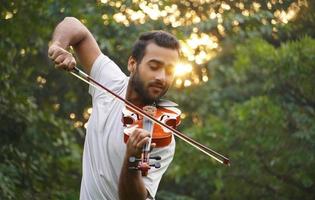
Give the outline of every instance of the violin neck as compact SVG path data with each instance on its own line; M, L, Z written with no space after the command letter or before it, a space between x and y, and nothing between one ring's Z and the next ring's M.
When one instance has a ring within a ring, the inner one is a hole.
M148 152L150 151L151 141L153 134L153 129L154 123L150 120L145 117L144 116L143 123L143 129L149 132L150 134L150 138L148 142L144 145L143 150L144 152Z

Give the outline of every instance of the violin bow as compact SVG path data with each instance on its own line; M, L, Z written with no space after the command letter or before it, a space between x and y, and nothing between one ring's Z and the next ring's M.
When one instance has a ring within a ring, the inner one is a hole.
M109 93L120 100L125 103L127 107L135 112L139 113L140 115L144 116L153 122L172 131L173 134L184 141L215 160L222 164L230 166L230 160L226 157L209 148L204 145L197 142L191 138L172 127L167 125L163 123L151 116L146 113L140 108L136 106L129 101L123 98L112 91L95 80L90 76L75 66L72 71L70 71L71 74L76 77L95 88Z

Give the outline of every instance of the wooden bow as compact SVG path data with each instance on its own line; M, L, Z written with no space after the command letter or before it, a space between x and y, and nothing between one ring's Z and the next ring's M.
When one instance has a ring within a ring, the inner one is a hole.
M81 70L79 68L75 67L70 73L76 77L90 85L95 88L109 93L120 100L125 103L128 108L141 115L146 117L148 119L157 124L170 130L176 136L184 141L217 161L222 164L229 165L230 165L230 160L224 156L209 148L197 142L186 135L171 127L165 124L144 112L144 111L127 100L118 95L106 87L102 85L96 81L90 76L85 73Z

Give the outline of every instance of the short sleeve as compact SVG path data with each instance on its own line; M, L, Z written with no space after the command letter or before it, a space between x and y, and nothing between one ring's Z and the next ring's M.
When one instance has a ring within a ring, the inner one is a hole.
M109 58L103 54L100 54L94 62L92 66L91 72L90 76L95 80L104 86L116 93L119 94L124 88L127 77L115 63ZM103 94L105 94L104 92L97 89L92 86L89 86L89 92L92 97L93 100L97 98Z
M151 168L147 176L143 178L144 183L147 190L152 198L154 199L155 196L160 182L163 175L167 169L173 159L175 151L175 140L173 135L172 137L172 141L167 147L161 148L156 148L151 152L150 156L161 156L161 160L159 161L161 166L161 167L157 169L155 168Z

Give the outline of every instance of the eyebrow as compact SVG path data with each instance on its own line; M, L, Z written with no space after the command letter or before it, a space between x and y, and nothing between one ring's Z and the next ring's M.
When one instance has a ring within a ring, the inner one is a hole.
M149 63L155 63L159 65L163 65L162 66L166 65L165 62L155 59L152 59L147 62ZM170 64L165 67L169 67L173 68L176 66L174 64Z
M149 63L154 62L152 63L156 63L160 65L164 65L166 64L162 61L156 59L152 59L148 61Z

